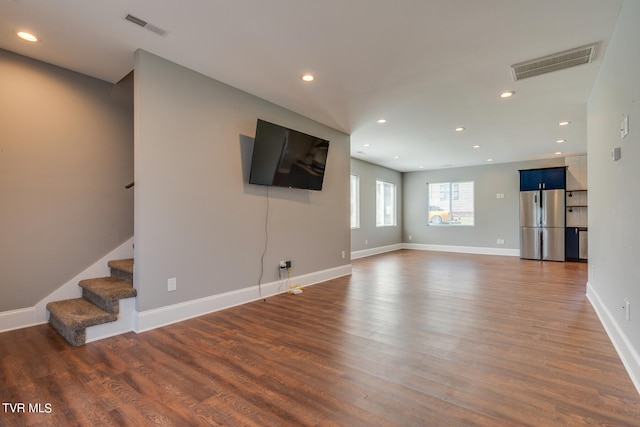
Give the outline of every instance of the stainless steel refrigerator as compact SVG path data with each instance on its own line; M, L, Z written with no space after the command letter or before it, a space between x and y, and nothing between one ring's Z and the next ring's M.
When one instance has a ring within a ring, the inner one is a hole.
M520 230L521 258L542 260L565 261L565 189L560 189L546 190L522 191L520 195Z

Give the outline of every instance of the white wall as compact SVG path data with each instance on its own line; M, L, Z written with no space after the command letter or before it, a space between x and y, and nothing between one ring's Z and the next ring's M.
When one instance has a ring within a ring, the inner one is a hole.
M393 247L402 243L403 199L402 174L396 171L356 159L351 159L351 173L359 177L360 228L351 230L351 250L356 257L360 253L367 254L376 253L376 249ZM397 227L376 227L376 179L395 184L397 193Z
M147 311L256 286L261 275L261 257L265 244L265 224L268 209L268 250L264 258L263 283L277 280L279 260L290 259L293 264L292 275L302 275L349 265L348 257L342 259L342 251L349 252L349 136L253 96L143 51L137 51L135 61L135 231L136 286L138 290L138 312ZM248 184L248 174L257 118L279 124L329 140L330 146L323 191L317 192L293 189L271 188L267 199L267 188ZM167 292L168 278L177 278L177 291Z
M430 245L425 248L452 248L462 251L477 251L481 253L509 254L514 255L519 254L519 170L558 166L564 166L564 158L547 159L523 162L486 165L458 168L451 168L405 173L403 177L404 187L404 222L403 241L411 245ZM474 181L475 226L427 226L428 215L427 211L428 183L451 182L458 181ZM504 198L497 199L496 193L504 194ZM505 244L497 244L497 239L503 239Z
M624 4L617 24L608 47L595 85L588 103L588 169L589 191L589 296L629 370L636 385L640 389L640 270L638 263L640 256L640 229L638 218L640 207L640 47L640 2L636 0L627 0ZM625 138L621 140L620 129L624 115L629 115L630 131ZM622 158L616 162L612 161L611 150L615 147L622 147ZM631 316L628 322L625 317L624 303L625 299L631 302Z
M133 235L133 191L124 188L133 178L133 113L132 90L115 85L0 49L0 285L0 312L32 307L37 303Z

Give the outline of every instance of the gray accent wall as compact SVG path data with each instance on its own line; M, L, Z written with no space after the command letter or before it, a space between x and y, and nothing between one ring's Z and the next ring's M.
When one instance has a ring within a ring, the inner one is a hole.
M519 170L558 166L564 166L564 157L524 162L495 164L458 168L453 168L403 173L404 203L403 242L412 244L504 249L519 250ZM474 207L475 213L474 226L428 226L428 183L453 182L459 181L474 181ZM497 239L503 239L505 244L497 244ZM497 194L504 194L504 198L497 198Z
M351 231L351 252L361 251L400 244L402 240L403 208L403 186L402 173L357 159L352 158L350 163L351 167L351 174L359 175L359 187L360 227ZM397 227L376 227L376 179L396 184L397 198Z
M617 24L602 62L599 74L588 103L588 143L589 221L589 276L590 298L599 309L599 314L628 368L635 372L636 387L640 390L640 295L640 237L638 213L640 209L640 51L637 44L640 39L640 1L625 1ZM625 115L629 115L629 134L623 139L620 132L622 120ZM621 147L621 159L613 162L611 151L617 147ZM631 303L630 320L625 317L625 299Z
M349 136L278 106L209 78L144 51L136 51L135 58L135 232L136 285L138 289L137 311L146 311L255 286L277 280L279 260L292 260L292 276L303 275L350 264L348 256L342 259L342 250L348 254L350 245L349 222ZM270 188L248 184L252 148L257 118L259 118L329 140L330 144L323 190L319 192L284 188ZM176 278L177 291L167 292L167 281ZM266 243L267 251L261 259Z
M125 84L115 85L0 49L0 312L31 307L133 235L133 191L123 188L133 180L133 120L132 87Z

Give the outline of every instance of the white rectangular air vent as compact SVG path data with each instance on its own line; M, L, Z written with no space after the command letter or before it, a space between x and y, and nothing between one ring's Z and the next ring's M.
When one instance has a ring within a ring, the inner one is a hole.
M518 63L511 66L512 73L514 81L576 66L592 62L595 56L595 51L598 43L589 45L561 52L536 59Z
M167 31L162 29L139 18L129 14L127 14L124 19L142 27L161 36L165 36L169 33Z

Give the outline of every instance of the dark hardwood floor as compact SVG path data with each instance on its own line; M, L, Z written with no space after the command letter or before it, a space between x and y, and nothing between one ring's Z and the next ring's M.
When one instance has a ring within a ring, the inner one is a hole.
M137 335L130 333L72 349L48 324L0 334L0 366L1 426L131 425L314 426L640 426L640 398L585 295L587 264L526 261L517 258L402 250L353 262L353 275L306 288L302 295L280 295ZM11 413L18 403L25 403L26 412Z

